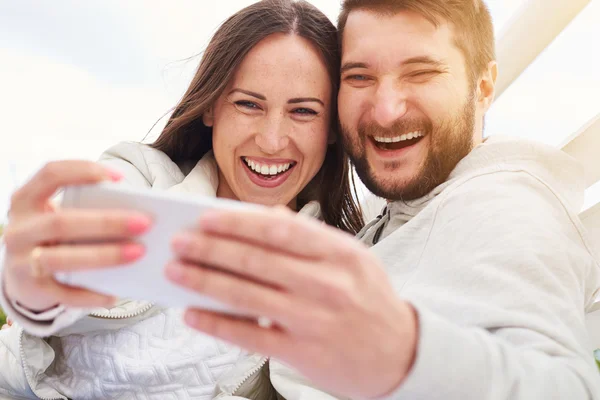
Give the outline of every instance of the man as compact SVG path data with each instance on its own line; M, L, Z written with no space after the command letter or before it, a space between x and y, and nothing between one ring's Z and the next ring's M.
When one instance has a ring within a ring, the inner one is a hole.
M367 247L333 230L295 217L283 210L277 213L225 213L206 216L201 222L201 232L178 243L182 258L252 277L252 282L183 263L169 266L168 275L178 283L217 298L259 318L259 325L197 310L188 311L186 319L191 326L289 364L327 391L352 398L429 399L600 399L600 377L585 346L584 309L592 303L599 285L599 262L590 251L576 213L581 203L583 171L569 158L555 149L513 140L483 139L484 115L492 103L497 72L491 16L482 1L408 0L345 0L339 22L343 53L339 109L343 139L359 175L370 191L389 200L383 216L369 224L358 237Z

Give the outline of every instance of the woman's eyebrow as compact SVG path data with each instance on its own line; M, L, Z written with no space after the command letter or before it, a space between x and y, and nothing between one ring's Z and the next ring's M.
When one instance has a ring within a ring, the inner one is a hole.
M322 105L323 106L325 105L323 101L317 98L309 97L306 97L302 98L293 98L289 100L288 99L288 104L294 104L306 102L316 102Z
M246 90L239 88L235 88L229 92L229 95L233 93L238 92L251 96L264 101L266 98L264 95L254 92Z

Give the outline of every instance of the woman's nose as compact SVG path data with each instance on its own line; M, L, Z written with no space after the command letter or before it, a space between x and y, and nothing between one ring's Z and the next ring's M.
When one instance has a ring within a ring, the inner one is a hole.
M255 137L255 141L258 147L266 154L273 155L283 150L288 146L289 140L288 132L290 128L286 122L284 115L278 113L278 114L268 118L268 119L261 129L261 130Z

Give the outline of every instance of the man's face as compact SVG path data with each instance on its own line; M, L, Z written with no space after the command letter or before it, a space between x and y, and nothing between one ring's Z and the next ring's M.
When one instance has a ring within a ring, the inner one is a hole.
M342 75L339 96L339 111L342 136L346 150L356 167L359 176L368 189L379 196L392 200L411 200L423 196L445 180L456 165L481 139L481 122L487 103L481 101L477 82L470 81L463 54L454 43L454 34L450 24L444 23L436 27L424 17L412 12L401 12L394 15L385 15L363 10L350 12L343 36Z

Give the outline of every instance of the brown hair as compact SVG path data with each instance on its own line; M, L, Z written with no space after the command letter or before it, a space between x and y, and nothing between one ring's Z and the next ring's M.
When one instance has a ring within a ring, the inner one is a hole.
M468 72L473 84L489 63L495 59L495 43L492 19L488 8L482 0L344 0L342 4L342 10L338 18L338 27L340 38L340 43L347 20L351 11L360 9L387 14L393 14L405 10L417 13L429 20L437 27L443 21L451 23L455 29L455 43L462 52L465 58Z
M194 78L179 104L175 108L163 131L152 147L165 153L175 162L197 161L212 149L212 128L203 125L202 114L213 105L229 83L244 58L255 45L272 34L281 33L297 35L311 42L323 57L331 80L332 88L332 114L331 129L337 129L337 95L339 84L340 59L337 32L330 20L316 8L306 1L278 0L263 0L246 7L226 20L215 33L204 53ZM328 147L323 166L313 180L298 197L298 207L302 206L312 199L316 199L320 202L322 217L326 223L352 233L358 232L364 223L360 209L352 197L348 160L340 140Z

